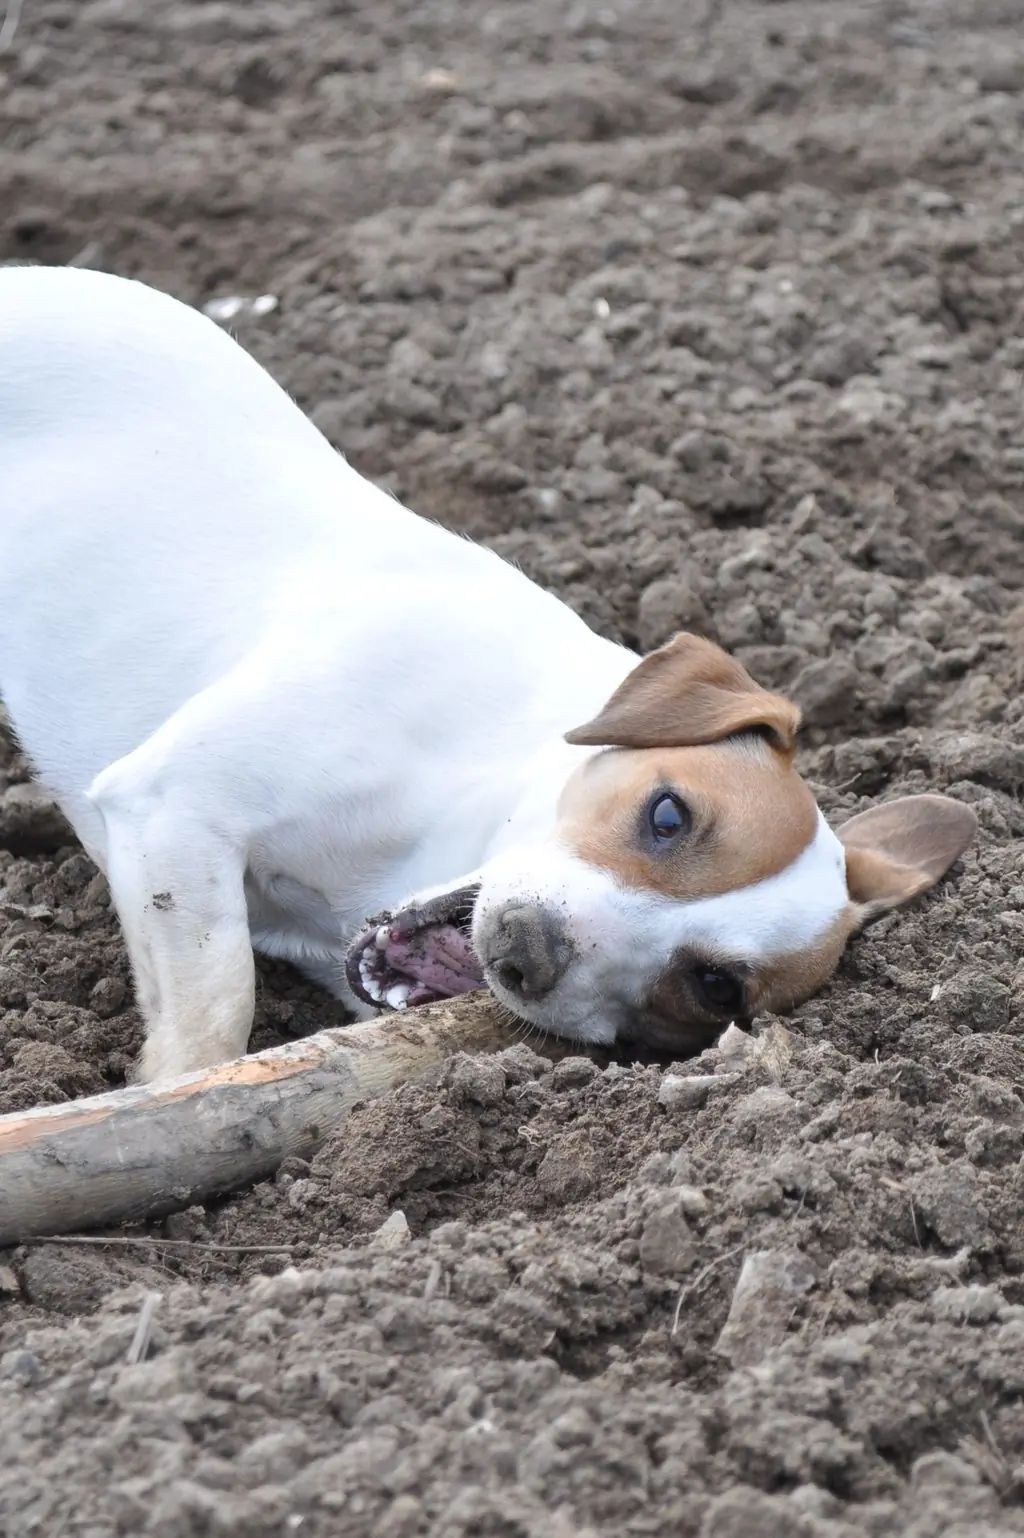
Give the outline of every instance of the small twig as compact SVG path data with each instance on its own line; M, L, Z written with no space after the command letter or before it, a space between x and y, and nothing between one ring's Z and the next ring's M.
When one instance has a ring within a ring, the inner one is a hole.
M716 1268L742 1252L746 1248L745 1244L741 1244L717 1257L702 1269L693 1281L682 1288L675 1310L670 1334L673 1336L677 1333L682 1307L687 1298L695 1292L703 1282Z
M834 1311L834 1302L830 1300L823 1315L817 1324L817 1339L821 1339L825 1334L829 1323ZM811 1324L811 1319L809 1315L805 1322L801 1333L808 1332Z
M918 1226L917 1216L915 1204L912 1195L909 1199L910 1210L915 1238L919 1249L923 1250L924 1248Z
M125 1358L129 1365L134 1365L144 1360L148 1352L152 1334L155 1313L162 1299L162 1294L152 1290L145 1295L136 1328Z
M983 1407L979 1413L979 1418L986 1441L993 1454L999 1459L1000 1463L1005 1464L1006 1460L994 1437L987 1413Z
M241 1245L208 1241L177 1240L157 1237L54 1235L50 1236L36 1236L23 1242L26 1246L42 1244L77 1246L154 1247L194 1251L242 1254L290 1254L295 1245Z
M860 782L865 778L865 770L858 770L852 777L845 781L838 784L829 784L828 789L832 792L838 794L843 793L854 788Z
M6 10L3 23L0 27L0 57L8 52L13 45L14 39L19 25L23 0L7 0Z
M1001 1497L1005 1497L1017 1482L1007 1458L997 1443L986 1411L982 1409L978 1414L984 1436L984 1443L973 1437L965 1439L966 1450L974 1450L974 1461L983 1475L991 1482Z
M932 1274L959 1276L970 1259L972 1252L970 1246L963 1246L953 1255L948 1257L936 1256L925 1256L912 1262L911 1267L911 1275Z
M76 254L68 260L67 265L71 267L82 267L89 268L95 265L102 254L102 247L100 242L96 240L91 240Z

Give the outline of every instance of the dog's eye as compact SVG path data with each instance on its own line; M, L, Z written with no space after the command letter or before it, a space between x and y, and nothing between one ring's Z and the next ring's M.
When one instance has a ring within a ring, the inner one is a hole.
M743 1002L743 985L733 974L712 967L698 966L693 973L694 978L700 992L708 1006L716 1011L741 1013Z
M656 840L663 842L673 839L682 833L689 831L692 821L688 808L677 796L671 793L663 793L654 798L649 808L648 817L651 832Z

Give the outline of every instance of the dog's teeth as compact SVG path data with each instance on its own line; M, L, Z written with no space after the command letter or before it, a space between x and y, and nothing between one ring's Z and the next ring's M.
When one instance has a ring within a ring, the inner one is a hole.
M382 951L386 949L389 941L389 931L388 926L382 925L377 929L375 937L375 946L378 951Z
M391 987L386 994L386 1002L392 1009L400 1009L405 1007L411 991L411 986L403 984L398 984Z
M364 958L360 958L359 967L360 980L366 992L374 1001L379 1003L381 999L381 986L379 980L373 975L369 966Z

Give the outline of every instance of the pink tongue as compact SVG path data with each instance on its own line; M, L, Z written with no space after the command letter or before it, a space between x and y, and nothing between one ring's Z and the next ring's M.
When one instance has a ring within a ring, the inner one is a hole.
M410 995L408 1004L420 1003L432 996L450 997L482 987L483 977L468 939L459 929L450 925L429 925L405 937L397 927L389 929L385 954L388 966L420 985Z

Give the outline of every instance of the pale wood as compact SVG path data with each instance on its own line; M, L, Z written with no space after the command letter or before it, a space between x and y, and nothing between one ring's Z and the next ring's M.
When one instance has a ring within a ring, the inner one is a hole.
M288 1155L309 1158L345 1121L352 1106L425 1073L455 1051L494 1052L513 1045L523 1033L489 995L482 993L353 1026L331 1030L159 1086L140 1086L0 1117L0 1247L41 1235L64 1233L158 1216L241 1188L272 1174Z

